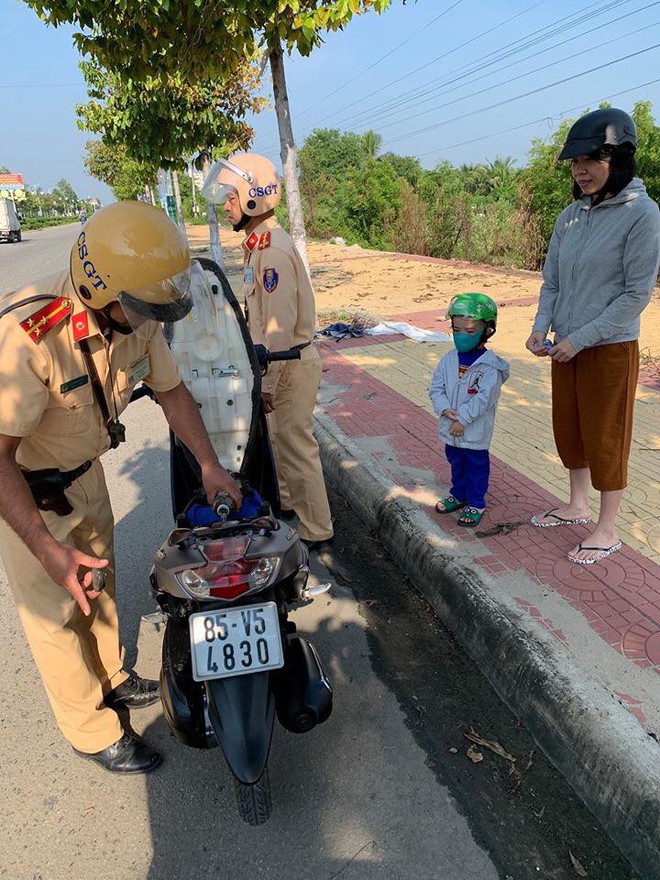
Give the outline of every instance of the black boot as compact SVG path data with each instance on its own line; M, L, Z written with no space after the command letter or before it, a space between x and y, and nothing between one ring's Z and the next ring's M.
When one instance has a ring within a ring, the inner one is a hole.
M114 709L122 708L135 709L146 707L158 701L159 697L159 682L147 679L143 679L138 676L134 675L104 696L105 705Z
M124 733L122 737L115 743L97 753L84 753L74 748L74 752L81 757L93 761L110 772L129 774L147 773L153 770L162 763L162 756L146 743L135 735Z

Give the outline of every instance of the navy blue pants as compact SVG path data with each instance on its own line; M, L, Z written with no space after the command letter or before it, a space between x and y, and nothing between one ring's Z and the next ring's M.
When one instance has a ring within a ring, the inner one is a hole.
M483 509L486 505L485 496L488 488L490 469L489 451L455 447L445 444L445 450L446 456L450 464L452 478L451 495L459 501L466 502L467 506Z

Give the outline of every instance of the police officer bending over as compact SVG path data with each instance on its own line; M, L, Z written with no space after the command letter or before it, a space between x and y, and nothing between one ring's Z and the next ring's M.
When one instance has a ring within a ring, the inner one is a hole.
M128 403L134 386L142 380L153 389L171 427L198 459L208 500L222 489L240 504L239 488L218 461L192 398L182 381L158 322L179 320L191 309L190 285L200 267L191 266L189 251L181 233L162 211L141 202L123 202L108 206L91 216L72 249L69 270L0 299L0 551L25 631L59 727L78 755L91 759L110 771L129 773L148 772L160 764L161 755L132 733L123 733L115 708L141 708L158 700L158 684L124 672L115 599L112 512L99 456L125 439L119 416Z
M244 231L244 291L248 325L253 341L272 351L300 348L300 359L272 364L262 382L262 393L277 470L283 515L298 514L300 536L310 549L319 549L333 538L333 528L317 442L313 434L313 413L321 376L321 360L312 343L315 325L315 305L313 289L303 262L290 237L277 221L273 213L281 199L280 178L272 162L258 154L244 153L216 162L209 173L202 192L206 199L223 206L234 231Z

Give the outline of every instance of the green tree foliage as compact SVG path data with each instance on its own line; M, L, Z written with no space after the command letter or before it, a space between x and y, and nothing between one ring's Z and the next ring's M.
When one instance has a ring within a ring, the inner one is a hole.
M300 149L300 182L307 222L313 235L324 237L340 235L350 242L398 251L532 269L540 268L558 215L572 201L572 181L570 163L556 160L573 120L566 120L546 139L533 139L526 167L518 169L510 157L496 157L493 161L457 167L445 160L431 170L424 170L416 159L388 153L373 158L372 137L328 129L314 131ZM649 102L638 102L632 112L638 128L638 170L652 198L660 198L660 128L655 123Z
M375 158L379 151L382 143L382 136L373 130L369 130L362 135L363 148L366 154L370 158Z
M60 218L77 216L80 202L70 183L62 178L54 188L49 192L44 191L41 187L26 185L25 196L20 202L20 210L22 215L27 218L41 217L46 218Z
M632 115L636 125L638 137L637 162L637 173L643 180L650 196L656 201L660 201L660 128L655 123L650 102L645 101L635 103Z
M387 231L400 206L400 189L387 166L376 159L369 157L360 169L354 169L347 175L346 185L342 190L341 206L347 223L347 233L361 244L368 244L380 248L386 248L388 241Z
M81 30L73 36L82 54L90 56L95 63L117 75L130 88L135 81L144 83L153 78L173 76L190 85L218 80L225 85L240 73L243 64L257 59L261 52L270 62L280 138L284 179L287 190L291 233L307 265L303 214L297 176L296 150L289 111L283 60L283 47L289 54L294 50L305 56L321 43L323 32L339 30L347 25L355 15L370 10L381 12L388 8L392 0L217 0L66 0L24 0L47 22L56 26L64 22L77 25ZM211 222L212 252L214 232Z
M531 194L531 210L539 216L543 235L548 241L559 213L571 202L572 180L569 162L558 162L557 158L565 141L568 131L574 120L565 120L548 140L533 138L529 153L529 163L523 174L523 179Z
M422 174L422 166L416 158L408 156L400 156L390 152L379 156L381 161L387 163L396 177L403 178L410 186L415 187L418 183Z
M154 184L158 168L158 163L151 163L141 162L130 157L125 147L118 146L112 147L100 141L89 140L85 146L87 153L83 160L86 168L90 174L110 187L117 200L134 199L143 194L145 186Z
M219 147L225 152L247 149L254 133L244 120L245 114L259 112L266 102L256 94L259 83L258 71L254 65L244 64L237 75L228 82L201 82L191 85L178 74L164 74L158 77L147 77L144 81L122 80L117 74L108 72L94 62L82 62L81 67L88 85L91 101L77 107L80 127L101 135L104 143L109 146L123 146L131 157L141 162L159 165L163 168L184 168L186 157L201 150Z
M55 198L62 206L66 214L73 214L77 211L79 203L79 198L70 183L66 180L61 178L52 190L52 194Z

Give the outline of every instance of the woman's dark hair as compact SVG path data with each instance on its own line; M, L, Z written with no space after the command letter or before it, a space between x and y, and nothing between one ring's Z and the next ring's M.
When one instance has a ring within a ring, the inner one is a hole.
M618 146L606 145L588 154L589 158L599 161L609 160L610 172L607 181L599 192L592 197L592 206L602 202L606 195L615 196L632 180L636 173L635 149L631 144L625 143ZM583 193L577 182L573 181L572 197L577 200L582 197Z

